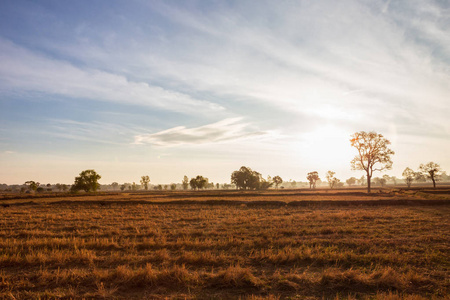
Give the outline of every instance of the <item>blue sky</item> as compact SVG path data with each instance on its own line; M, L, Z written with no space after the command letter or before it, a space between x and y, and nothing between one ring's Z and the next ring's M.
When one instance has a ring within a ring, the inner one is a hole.
M419 164L434 161L450 172L450 29L450 3L446 1L416 0L382 1L320 0L316 1L5 1L0 1L0 182L11 184L34 180L44 183L70 183L81 170L93 168L102 175L101 183L139 181L140 176L149 175L152 183L180 182L183 176L204 175L214 182L229 182L231 172L244 165L270 176L279 175L285 180L305 181L307 172L317 170L323 177L326 171L333 170L342 181L351 176L360 177L362 172L350 171L350 161L355 154L349 143L350 135L357 131L377 131L392 141L394 168L388 174L400 177L404 167L418 168Z

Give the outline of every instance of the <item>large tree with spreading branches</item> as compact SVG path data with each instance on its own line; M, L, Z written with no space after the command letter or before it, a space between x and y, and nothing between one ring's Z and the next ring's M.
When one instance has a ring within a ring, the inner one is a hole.
M390 157L396 153L387 146L392 143L381 135L375 132L369 132L361 131L353 134L350 139L351 145L357 149L358 153L351 162L352 170L362 170L366 172L368 193L371 191L371 179L374 171L381 171L391 169L393 163Z

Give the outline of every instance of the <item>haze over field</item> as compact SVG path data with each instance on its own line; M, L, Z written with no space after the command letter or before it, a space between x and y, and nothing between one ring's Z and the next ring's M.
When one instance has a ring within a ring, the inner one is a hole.
M376 131L392 141L394 167L388 174L400 177L406 167L417 169L419 164L433 161L440 164L443 170L450 171L450 5L448 1L417 0L383 1L320 0L316 1L34 1L4 0L0 4L0 183L21 184L28 180L71 183L80 170L94 169L102 176L101 183L139 181L141 175L149 175L152 183L181 182L183 176L203 175L213 182L229 182L231 173L245 164L265 176L280 175L285 181L290 179L306 181L306 173L317 170L323 179L326 171L333 170L340 179L363 176L363 171L350 171L350 162L357 151L350 146L350 135L357 131Z

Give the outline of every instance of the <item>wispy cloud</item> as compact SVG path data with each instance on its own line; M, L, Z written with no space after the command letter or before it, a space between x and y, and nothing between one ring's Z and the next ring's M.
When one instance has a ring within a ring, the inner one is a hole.
M294 179L308 161L313 165L328 157L327 168L335 167L338 160L348 172L348 162L342 155L348 145L348 134L360 130L376 130L391 138L398 157L395 166L415 165L425 154L449 167L447 152L450 138L450 34L449 4L438 0L385 0L257 1L211 1L149 1L113 2L97 1L88 5L75 5L70 2L57 7L38 3L30 5L0 3L4 18L0 22L0 110L3 150L26 149L35 146L34 153L56 144L70 156L94 145L86 156L104 158L106 148L116 156L140 160L144 155L151 164L151 154L169 155L174 166L188 154L229 162L273 165L273 170L290 169ZM415 141L414 150L404 141ZM65 120L47 121L54 116ZM224 172L215 166L213 172ZM57 143L63 138L68 143ZM37 94L39 102L32 98Z
M190 128L183 126L176 127L155 133L149 134L141 134L135 136L135 144L147 144L159 146L172 146L192 144L205 144L229 141L240 139L244 139L259 136L266 135L267 132L251 130L249 124L241 122L243 118L230 118L214 123L198 127Z
M155 86L143 81L130 81L124 76L106 72L97 69L76 67L68 62L50 58L33 52L17 45L10 41L0 38L0 59L2 63L0 67L0 89L5 90L13 90L34 91L69 97L76 99L80 98L120 103L132 104L191 114L219 111L224 110L221 106L211 102L195 99L189 95Z
M94 66L100 70L109 69L118 81L136 77L136 82L125 82L126 87L136 85L137 94L154 94L156 98L170 99L157 104L173 110L220 109L223 105L236 112L250 102L301 115L323 116L323 108L331 108L373 123L395 122L385 112L386 101L405 108L419 119L431 114L443 122L446 118L450 76L448 60L435 55L435 49L448 54L449 45L445 30L450 24L445 15L449 8L439 7L435 1L375 1L369 4L361 1L345 0L346 1L285 2L274 5L269 1L257 9L252 5L241 2L213 6L209 8L193 5L174 5L164 2L147 3L141 8L162 15L164 24L153 23L145 27L128 17L127 24L132 24L130 36L139 36L139 42L124 36L118 37L103 27L100 33L84 25L83 33L89 42L80 42L79 35L73 44L46 44L50 49ZM175 94L157 96L162 93L137 83L156 81L175 88ZM208 94L208 102L195 101L197 95ZM419 41L413 32L434 43L429 44ZM164 25L172 26L177 30L164 30ZM141 96L131 101L145 103ZM122 94L111 89L114 93L111 99ZM125 38L129 43L118 43ZM433 97L432 103L424 100ZM141 33L149 31L148 37ZM311 130L303 126L302 130Z
M49 125L49 129L41 134L43 134L63 139L72 140L80 142L89 142L95 144L124 145L129 144L129 140L136 132L133 127L110 122L103 122L97 121L89 122L85 122L67 119L51 119L47 121Z
M323 116L323 107L346 112L348 119L354 116L371 124L398 123L397 119L385 110L387 102L423 120L432 113L439 122L444 122L449 111L448 102L450 74L448 60L444 57L435 55L435 48L446 54L448 47L448 39L445 29L450 25L443 12L431 1L410 3L404 2L378 1L368 5L362 1L349 1L291 2L264 6L256 11L244 3L236 3L232 6L222 5L206 13L197 7L172 6L168 4L151 5L153 9L158 9L163 16L180 27L183 34L173 35L166 33L165 38L179 47L169 47L164 43L155 47L151 55L144 55L144 49L134 48L135 53L152 72L151 76L170 78L172 82L178 82L188 90L206 92L221 98L240 101L231 109L238 109L245 103L255 103L302 115ZM421 35L433 40L433 44L422 43L409 33L422 26ZM150 76L147 72L141 72L141 76ZM430 12L423 12L427 6ZM424 13L430 16L422 19ZM300 130L310 130L305 127Z

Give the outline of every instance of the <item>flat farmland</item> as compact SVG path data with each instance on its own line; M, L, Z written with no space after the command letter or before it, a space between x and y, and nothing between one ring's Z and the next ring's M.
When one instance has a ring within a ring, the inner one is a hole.
M108 193L76 196L52 195L17 197L4 194L0 208L0 297L8 299L53 298L163 299L168 298L183 299L415 299L446 298L450 291L450 218L449 189L433 190L380 190L368 195L361 190L287 190L259 192L213 191L186 192Z

